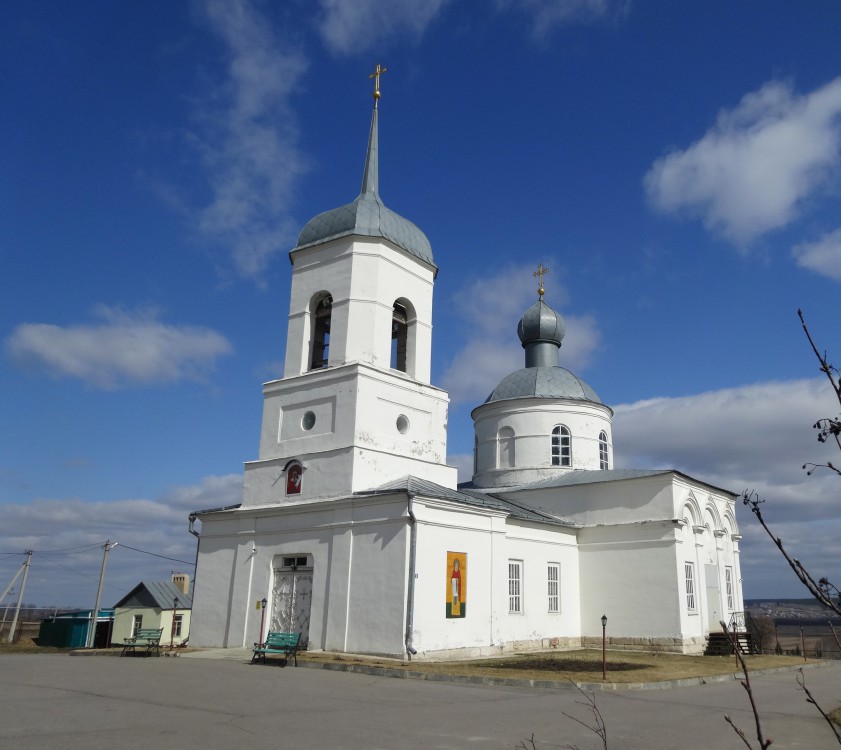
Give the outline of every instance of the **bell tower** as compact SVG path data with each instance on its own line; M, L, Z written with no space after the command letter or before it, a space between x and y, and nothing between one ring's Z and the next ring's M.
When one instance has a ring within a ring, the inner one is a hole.
M317 215L305 225L291 254L292 278L284 378L264 384L264 407L259 460L246 464L244 505L290 503L344 496L410 475L455 488L456 468L445 465L448 395L430 384L433 286L437 271L428 239L416 225L387 208L379 195L378 152L379 79L386 69L378 65L371 77L375 80L374 103L360 194L353 202Z

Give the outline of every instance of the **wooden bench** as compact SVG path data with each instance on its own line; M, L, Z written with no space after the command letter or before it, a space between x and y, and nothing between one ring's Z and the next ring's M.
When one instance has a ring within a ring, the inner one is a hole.
M137 648L145 649L145 654L149 655L154 652L156 656L160 656L160 640L163 632L163 628L157 629L151 628L141 629L137 630L134 636L124 639L124 644L121 656L125 656L128 652L135 653Z
M300 633L268 632L266 639L263 643L254 643L254 651L251 662L253 665L261 656L265 665L267 654L282 654L285 658L284 664L288 663L288 659L290 655L293 657L295 666L297 667L297 653L299 649Z

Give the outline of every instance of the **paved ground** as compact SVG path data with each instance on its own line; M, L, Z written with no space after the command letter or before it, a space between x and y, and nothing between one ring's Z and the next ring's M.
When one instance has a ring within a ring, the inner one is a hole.
M146 750L249 748L363 749L392 748L512 748L533 734L539 750L575 745L602 750L600 740L564 714L590 719L576 691L463 685L270 665L250 665L239 655L226 659L191 658L112 658L33 654L0 656L0 746L5 750L56 748L67 750L113 747L142 747ZM745 748L723 717L726 712L748 733L754 728L746 694L737 682L725 682L670 690L601 692L595 698L607 724L609 750L652 750ZM793 672L755 677L755 694L774 748L838 748L833 735L797 686ZM808 686L826 709L841 704L841 665L805 671Z

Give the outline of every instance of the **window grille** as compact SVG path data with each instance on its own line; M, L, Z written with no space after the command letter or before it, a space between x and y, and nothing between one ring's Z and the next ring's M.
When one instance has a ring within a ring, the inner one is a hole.
M568 428L562 424L554 427L552 431L551 448L551 462L553 466L563 466L567 467L572 465L571 456L571 434Z
M686 562L685 565L685 575L686 595L687 607L689 611L695 611L696 607L694 575L694 563Z
M547 569L548 603L548 612L553 613L560 613L559 583L560 577L559 573L560 569L560 565L556 563L549 563Z
M522 561L509 560L509 613L522 613L522 600L521 596L522 586Z

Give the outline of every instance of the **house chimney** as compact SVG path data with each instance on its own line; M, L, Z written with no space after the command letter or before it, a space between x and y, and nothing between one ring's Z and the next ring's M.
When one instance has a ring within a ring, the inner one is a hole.
M188 575L183 573L172 573L172 582L180 591L186 595L189 595L190 580Z

